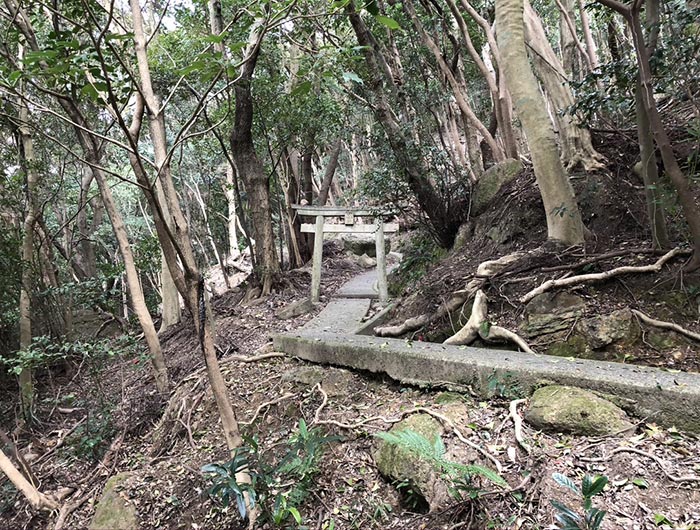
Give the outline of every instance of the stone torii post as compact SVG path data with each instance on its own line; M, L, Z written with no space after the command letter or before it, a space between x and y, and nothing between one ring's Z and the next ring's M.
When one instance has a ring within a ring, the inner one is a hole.
M301 233L314 233L314 243L311 294L311 301L315 303L319 302L323 244L324 233L351 233L358 234L367 233L375 235L379 298L381 302L386 302L388 298L385 246L385 234L398 231L398 223L384 223L383 217L392 214L389 212L366 208L334 207L303 205L292 205L293 209L301 216L308 217L315 217L315 224L307 223L301 225ZM356 224L355 219L359 217L374 217L374 224ZM326 218L339 218L343 218L343 223L334 223L326 222Z

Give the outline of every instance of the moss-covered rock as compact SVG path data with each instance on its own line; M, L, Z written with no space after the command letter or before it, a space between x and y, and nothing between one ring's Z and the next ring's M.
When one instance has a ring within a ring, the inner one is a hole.
M525 416L526 421L535 427L545 431L556 432L566 432L579 435L590 435L594 436L611 435L630 428L632 424L622 409L588 391L573 387L554 385L538 389L533 395L528 409Z
M476 216L483 212L487 204L495 197L502 186L516 177L524 167L519 160L512 159L508 159L500 163L496 164L483 173L476 185L472 200L471 211L472 215Z
M377 467L382 475L393 481L410 484L413 491L424 498L432 510L440 505L446 498L446 488L435 471L429 463L415 453L381 440L374 455ZM415 414L394 425L389 432L393 433L408 430L414 431L432 442L441 436L443 432L442 426L432 416L425 414Z
M586 357L589 352L589 348L585 338L579 335L572 335L565 341L560 341L549 345L545 353L548 355L563 357L573 357L582 358Z
M129 473L120 473L110 478L106 484L101 498L97 505L93 519L89 526L89 530L138 530L139 526L135 508L128 500L122 491L124 483L129 477Z

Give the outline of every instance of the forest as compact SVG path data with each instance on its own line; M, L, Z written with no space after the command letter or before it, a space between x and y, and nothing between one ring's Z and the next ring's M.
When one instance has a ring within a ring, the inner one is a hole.
M0 15L0 451L0 528L7 529L512 529L700 529L700 3L696 0L123 0L1 0Z

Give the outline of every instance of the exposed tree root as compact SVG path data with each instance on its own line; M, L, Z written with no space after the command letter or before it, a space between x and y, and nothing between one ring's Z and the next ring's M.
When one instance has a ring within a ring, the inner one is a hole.
M526 453L530 454L532 450L528 443L524 441L522 426L523 422L517 410L518 405L525 402L525 399L517 399L510 402L509 411L509 417L513 420L516 440L521 447Z
M433 313L426 313L408 319L401 324L392 326L384 326L375 328L375 335L383 337L397 337L409 332L414 331L457 310L462 306L485 284L487 280L519 260L526 254L522 252L516 252L494 260L485 261L478 266L475 276L463 290L457 291Z
M526 341L515 333L505 328L494 325L489 325L487 317L488 313L487 299L483 291L480 290L476 293L473 305L472 312L468 321L460 330L451 337L444 341L444 344L461 345L466 345L471 344L478 336L487 341L496 341L501 340L514 343L522 350L528 353L535 353L529 346Z
M556 288L567 287L587 283L607 280L614 277L626 274L636 273L659 272L665 263L677 256L683 253L682 249L675 248L663 256L653 264L644 266L625 266L613 269L600 273L578 275L560 279L546 281L541 285L522 296L519 301L524 304L530 301L535 297L546 292Z
M639 319L647 324L658 328L671 330L683 335L696 341L700 342L700 334L684 328L674 323L654 319L643 313L637 310L633 309L630 311Z

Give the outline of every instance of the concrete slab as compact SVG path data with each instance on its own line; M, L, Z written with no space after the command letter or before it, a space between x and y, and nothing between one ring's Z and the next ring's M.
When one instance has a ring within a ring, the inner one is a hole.
M336 292L334 296L345 298L359 298L376 299L379 297L378 284L378 276L376 267L353 278L346 283ZM387 275L398 265L396 263L387 264Z
M337 298L330 301L322 311L302 328L304 332L327 333L347 333L351 334L360 326L370 307L371 300L365 298L355 299L341 298Z
M487 397L495 380L507 385L516 385L527 395L536 387L553 383L575 386L598 392L638 417L691 432L700 432L700 374L688 373L673 373L658 369L616 363L528 354L512 351L494 350L392 339L333 332L330 325L321 332L311 329L274 337L275 349L315 362L385 373L399 381L422 384L450 382L470 386L479 393Z

